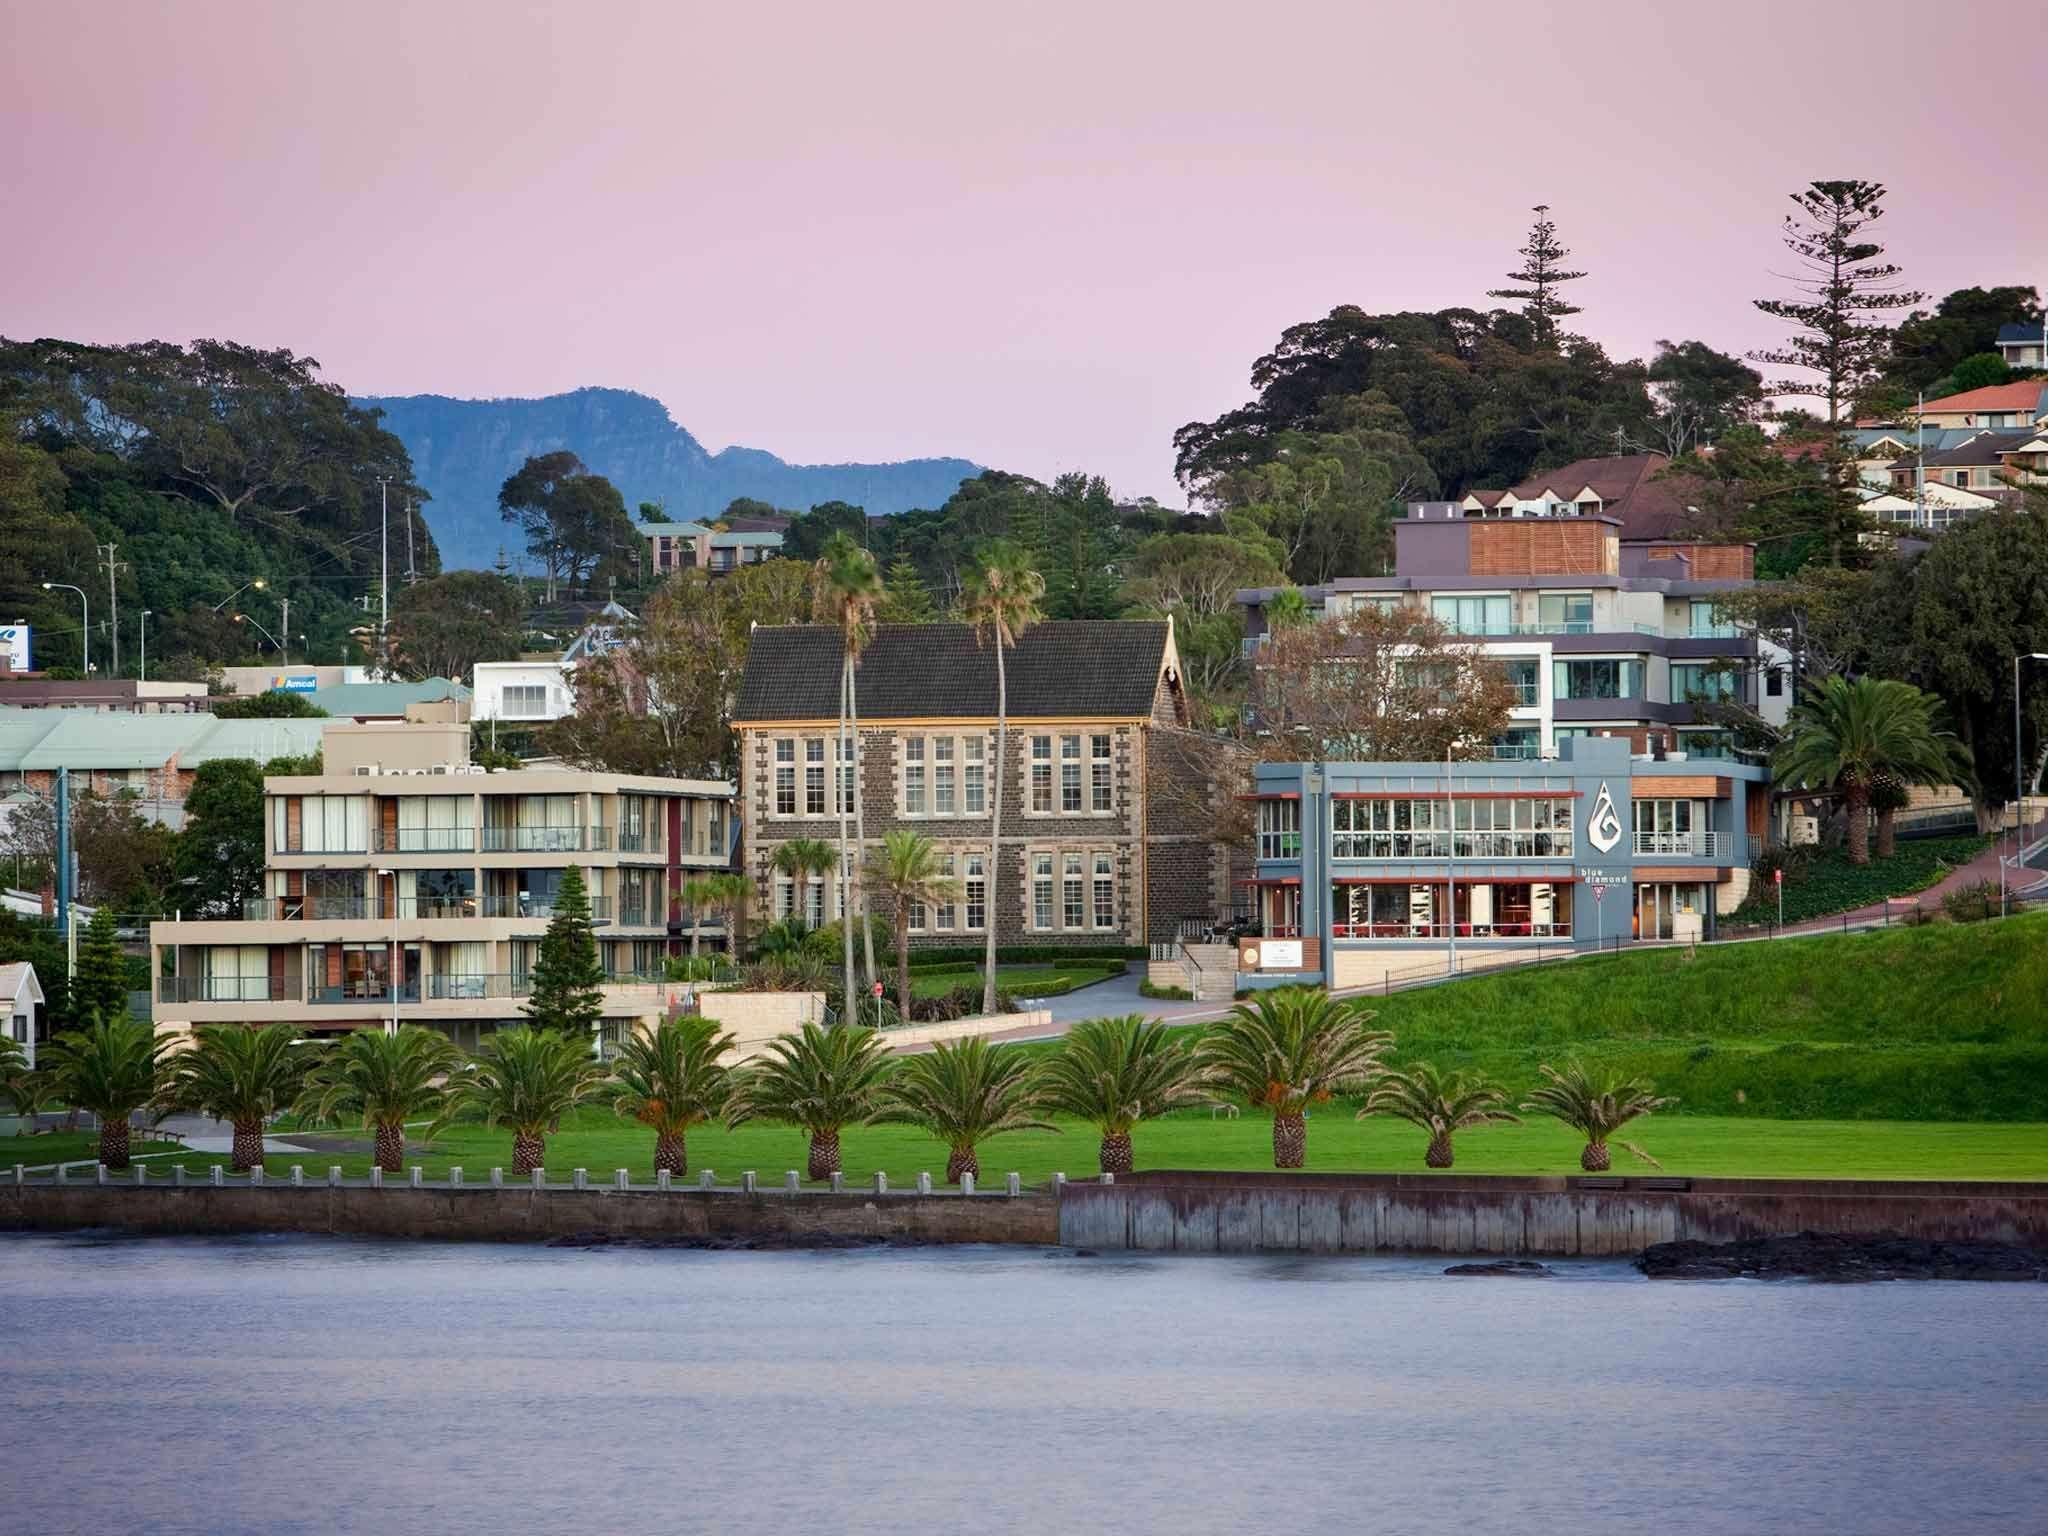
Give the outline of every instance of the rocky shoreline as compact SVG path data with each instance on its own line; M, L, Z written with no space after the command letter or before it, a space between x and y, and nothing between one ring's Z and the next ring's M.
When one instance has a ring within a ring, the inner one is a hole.
M2048 1282L2048 1253L2012 1244L1926 1240L1890 1234L1845 1235L1804 1232L1796 1235L1715 1243L1688 1241L1652 1245L1632 1262L1650 1279L1804 1279L1830 1283L1859 1283L1896 1280L1961 1280L1995 1282Z

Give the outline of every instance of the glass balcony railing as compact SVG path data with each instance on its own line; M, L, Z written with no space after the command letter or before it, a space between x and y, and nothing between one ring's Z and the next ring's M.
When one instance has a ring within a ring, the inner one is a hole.
M172 976L158 978L157 1001L164 1003L226 1002L265 1002L291 1000L283 988L274 988L270 977L210 976Z
M606 850L610 845L610 829L600 825L591 827L571 826L516 827L488 826L482 830L481 851L489 853L516 852L535 852L558 853Z
M333 985L316 985L308 989L307 1002L316 1005L362 1004L418 1002L420 997L418 982L405 983L397 988L395 999L390 985L382 980L367 979Z
M557 900L552 896L519 894L511 896L487 896L482 899L482 915L486 918L551 920L557 913ZM595 896L587 899L593 921L610 921L612 912L612 900L605 896Z
M372 837L377 853L474 852L477 845L476 831L472 826L437 828L426 827L414 828L379 829Z
M634 831L621 830L617 833L616 842L617 850L622 853L657 853L661 851L661 839L658 833L652 830Z
M427 996L430 1001L474 1000L524 997L531 993L531 979L528 973L441 973L427 977Z

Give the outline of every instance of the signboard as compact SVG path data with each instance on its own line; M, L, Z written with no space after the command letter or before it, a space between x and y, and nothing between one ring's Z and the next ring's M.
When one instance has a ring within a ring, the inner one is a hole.
M1304 966L1303 943L1298 939L1290 940L1262 940L1260 944L1260 961L1262 969L1279 970L1299 970Z
M31 649L32 627L24 622L0 626L0 658L4 658L6 667L17 672L33 671Z
M1773 879L1775 885L1782 887L1783 881L1783 870L1781 866L1773 870Z
M1591 811L1588 823L1588 838L1592 845L1602 853L1611 852L1621 840L1624 830L1607 783L1603 781Z
M318 680L315 674L273 674L270 683L270 689L299 693L312 693L318 690Z

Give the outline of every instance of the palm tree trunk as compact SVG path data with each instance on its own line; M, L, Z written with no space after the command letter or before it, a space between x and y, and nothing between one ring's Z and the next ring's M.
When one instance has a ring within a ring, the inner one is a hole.
M856 857L853 872L854 905L860 919L862 948L866 979L870 981L878 980L871 928L868 919L865 882L865 861L867 846L865 835L862 760L857 691L857 659L850 657L848 665L848 707L852 743L853 799Z
M1859 782L1852 782L1846 787L1844 800L1846 819L1845 837L1847 858L1854 865L1867 865L1870 860L1869 839L1868 788Z
M1896 850L1895 810L1888 807L1879 811L1877 817L1877 837L1876 854L1879 859L1891 858Z
M388 1174L401 1173L403 1166L403 1124L395 1121L375 1125L374 1164Z
M684 903L690 919L691 928L689 956L693 962L700 956L700 935L702 908L694 901L686 898Z
M1436 1133L1431 1136L1425 1155L1425 1166L1434 1169L1446 1169L1453 1166L1454 1156L1451 1136L1447 1133Z
M231 1161L232 1171L245 1172L263 1163L263 1120L259 1118L237 1120L233 1123Z
M895 936L898 1003L902 1019L906 1024L912 1019L910 973L908 963L909 937L908 928L909 902L900 895L895 904Z
M979 1179L980 1171L975 1145L971 1142L952 1147L946 1167L945 1176L947 1182L957 1185L963 1174L970 1174Z
M855 990L853 935L848 862L848 809L839 782L833 784L833 801L837 804L839 823L839 861L841 922L843 947L843 977L842 1024L858 1023L858 1007ZM851 655L849 651L843 654L837 759L831 766L836 779L848 758L847 711L851 680Z
M997 933L1004 878L1000 859L1006 759L1007 715L1006 673L1002 629L998 626L994 641L998 686L998 707L994 760L991 766L992 788L992 824L989 859L985 887L985 962L983 1014L992 1016L996 1010L996 979Z
M1611 1166L1611 1153L1606 1143L1589 1141L1582 1151L1581 1165L1584 1172L1598 1174L1608 1172Z
M1131 1133L1127 1131L1112 1131L1104 1134L1101 1140L1099 1152L1100 1169L1103 1173L1116 1174L1130 1174L1134 1168L1134 1153Z
M1307 1131L1305 1115L1299 1111L1291 1113L1275 1113L1272 1132L1274 1165L1277 1169L1297 1169L1305 1166Z
M102 1116L98 1144L98 1161L112 1170L126 1170L130 1165L130 1132L127 1116L118 1117Z
M839 1128L813 1130L811 1135L808 1156L808 1177L814 1181L824 1180L842 1169Z
M681 1175L687 1171L685 1133L658 1133L653 1164L657 1170L666 1170L675 1175Z
M544 1166L545 1154L545 1139L542 1135L519 1132L514 1134L513 1147L513 1164L515 1172L530 1175L534 1170Z

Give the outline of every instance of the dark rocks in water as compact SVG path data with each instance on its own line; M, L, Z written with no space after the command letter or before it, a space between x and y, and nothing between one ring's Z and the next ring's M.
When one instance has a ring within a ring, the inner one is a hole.
M1523 1259L1502 1259L1490 1261L1465 1263L1449 1266L1442 1272L1448 1276L1547 1277L1555 1273L1542 1263Z
M1890 1234L1830 1234L1806 1232L1793 1236L1751 1239L1718 1244L1694 1240L1651 1245L1633 1263L1651 1279L1800 1278L1836 1283L1907 1280L2048 1281L2048 1253L2005 1243L1926 1240Z

